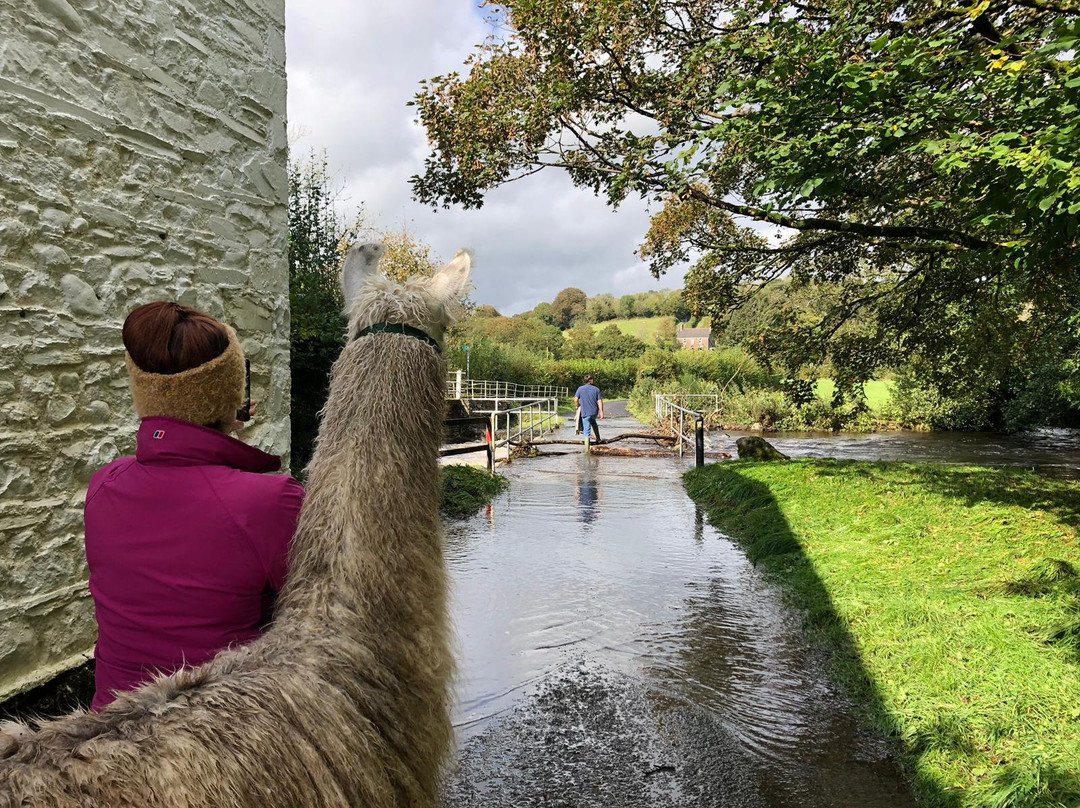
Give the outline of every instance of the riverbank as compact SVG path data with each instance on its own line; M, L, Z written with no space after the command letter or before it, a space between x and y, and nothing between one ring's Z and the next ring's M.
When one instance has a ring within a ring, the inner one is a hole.
M1076 805L1080 800L1080 545L1080 485L1018 470L834 461L797 461L777 464L723 463L687 473L685 487L717 526L739 540L758 567L781 584L803 616L811 639L829 652L831 674L863 708L868 724L903 743L905 769L921 805L1005 808Z

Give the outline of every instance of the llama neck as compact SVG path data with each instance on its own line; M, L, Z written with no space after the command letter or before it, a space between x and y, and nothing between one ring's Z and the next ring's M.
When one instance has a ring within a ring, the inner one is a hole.
M413 618L429 620L431 600L441 598L446 587L438 517L439 473L437 461L444 411L443 364L430 347L408 336L379 334L348 343L332 370L329 398L323 413L316 450L308 470L308 495L291 551L289 574L279 605L279 618L295 610L340 620L344 613L372 628L387 620L387 629L401 630Z

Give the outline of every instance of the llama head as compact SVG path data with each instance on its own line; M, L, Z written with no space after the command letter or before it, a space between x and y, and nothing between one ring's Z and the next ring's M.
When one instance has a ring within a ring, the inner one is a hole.
M464 314L462 299L472 267L472 256L468 250L460 250L451 261L432 277L413 277L402 283L395 282L377 270L384 251L383 244L368 243L349 247L342 268L342 284L349 322L348 336L351 340L358 331L377 323L399 323L421 329L441 344L446 329Z

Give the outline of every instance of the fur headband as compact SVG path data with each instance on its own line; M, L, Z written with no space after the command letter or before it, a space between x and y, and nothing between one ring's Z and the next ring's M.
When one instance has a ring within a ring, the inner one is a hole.
M224 352L208 362L175 374L162 374L147 372L138 367L129 355L125 354L135 412L141 417L166 416L202 425L231 424L243 402L245 380L244 357L235 332L231 327L226 326L229 342Z

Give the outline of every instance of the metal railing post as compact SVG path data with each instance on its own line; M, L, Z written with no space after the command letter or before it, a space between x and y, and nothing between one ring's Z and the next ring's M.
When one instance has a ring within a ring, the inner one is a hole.
M699 413L695 421L695 467L700 468L704 466L704 417Z

